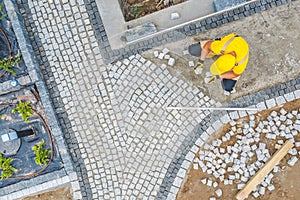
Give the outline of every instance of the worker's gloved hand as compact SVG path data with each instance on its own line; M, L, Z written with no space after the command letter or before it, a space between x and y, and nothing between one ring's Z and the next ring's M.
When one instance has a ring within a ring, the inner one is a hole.
M214 75L210 76L209 76L204 79L204 81L206 84L210 84L214 82L215 82L215 80L220 76Z
M197 74L197 75L202 73L202 71L204 67L204 60L199 59L197 64L195 68L194 69L195 74Z

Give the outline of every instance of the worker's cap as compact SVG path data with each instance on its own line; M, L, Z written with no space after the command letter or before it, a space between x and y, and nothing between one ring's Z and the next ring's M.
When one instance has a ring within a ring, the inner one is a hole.
M226 54L221 56L211 65L210 70L213 75L219 75L224 73L225 72L232 70L235 64L235 57L230 54Z

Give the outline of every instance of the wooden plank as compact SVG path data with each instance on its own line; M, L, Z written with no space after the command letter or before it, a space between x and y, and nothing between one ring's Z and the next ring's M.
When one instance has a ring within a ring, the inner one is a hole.
M245 186L241 191L240 190L236 196L236 199L239 200L243 200L248 197L248 196L254 189L257 185L261 183L267 174L273 169L275 165L277 165L280 161L288 152L294 145L288 139L284 144L270 159L252 178Z

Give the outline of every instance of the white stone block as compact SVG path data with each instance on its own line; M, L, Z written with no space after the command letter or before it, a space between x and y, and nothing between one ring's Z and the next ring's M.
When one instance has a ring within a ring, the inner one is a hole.
M206 150L209 150L210 149L210 145L206 143L205 143L203 148Z
M170 58L168 61L168 65L170 66L174 66L175 62L175 59L174 58Z
M224 180L224 175L221 175L219 178L219 179L222 183Z
M264 195L265 193L265 187L260 187L259 189L259 193L260 195Z
M228 180L226 178L224 181L224 185L228 185Z
M171 58L169 54L166 54L164 57L164 59L169 60Z
M216 198L214 197L210 197L209 200L216 200Z
M295 156L292 156L290 160L289 159L288 163L290 166L294 166L295 164L298 160L299 159Z
M208 179L206 185L210 187L211 187L213 182L211 181L213 180Z
M216 182L215 183L214 181L213 186L215 189L218 185L218 183Z
M266 136L266 138L275 140L276 139L276 135L275 134L267 133Z
M195 143L195 145L198 145L196 146L201 147L204 143L204 141L200 138L198 138Z
M194 67L195 66L194 61L189 61L189 65L190 67Z
M247 182L249 178L247 178L243 176L242 175L241 180L242 182L246 183Z
M207 181L207 179L205 178L200 180L202 181L201 182L206 185Z
M155 51L153 52L155 57L157 58L159 56L159 52L157 51Z
M244 189L242 188L246 185L244 183L241 183L237 184L237 189L239 190Z
M214 172L210 169L209 170L208 168L206 173L208 174L212 174Z
M226 172L226 170L222 168L221 167L218 171L219 174L224 175Z
M215 172L214 170L213 175L215 178L219 178L220 176L220 175L216 170Z
M277 116L277 112L276 111L272 111L270 114L270 116L275 117Z
M188 50L184 50L183 53L183 55L188 55L189 53L189 51Z
M259 143L259 149L262 150L266 148L266 144L264 143Z
M261 184L261 186L266 187L267 187L268 183L264 181L262 181Z
M193 169L196 170L198 170L198 164L196 163L193 164Z
M170 52L171 51L167 48L165 48L161 51L165 54L166 54Z
M222 190L220 189L216 190L215 192L218 197L222 196Z
M272 184L267 187L269 191L273 191L275 188L276 187Z
M235 179L239 180L241 176L239 173L235 173Z
M288 153L292 155L297 155L297 151L296 148L292 148Z
M275 173L277 173L279 171L279 167L278 166L274 166L273 171Z
M300 142L295 142L295 147L300 147Z
M219 149L220 153L225 153L225 149L223 148L221 148ZM300 143L299 141L299 145L300 147Z
M261 195L257 192L253 192L252 194L254 198L257 198Z
M159 53L158 58L162 60L164 58L165 54L163 53Z

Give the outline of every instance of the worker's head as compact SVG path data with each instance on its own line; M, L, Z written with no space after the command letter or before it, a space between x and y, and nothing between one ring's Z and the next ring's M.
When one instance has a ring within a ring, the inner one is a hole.
M211 65L210 70L213 75L219 75L224 73L225 72L232 70L235 64L235 57L230 54L226 54L221 56Z

